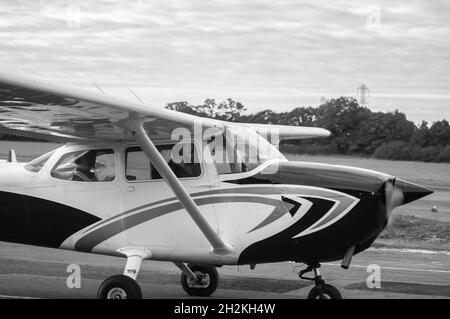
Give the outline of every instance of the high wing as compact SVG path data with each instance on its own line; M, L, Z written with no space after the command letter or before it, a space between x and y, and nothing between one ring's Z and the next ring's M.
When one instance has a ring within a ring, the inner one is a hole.
M0 73L0 133L4 133L50 140L60 141L83 140L119 140L130 139L129 135L121 123L130 119L142 119L148 135L155 140L165 140L169 139L174 128L184 127L191 130L195 123L201 124L205 128L224 125L217 121L198 117L162 108L157 108L104 95L66 88L38 80L20 77L13 75Z
M281 125L261 124L247 123L242 125L244 125L255 130L260 135L269 137L272 136L278 136L280 140L298 139L317 138L326 137L330 136L331 132L325 129L314 127L307 127L295 126Z
M21 77L16 75L0 73L0 133L10 134L54 141L89 140L122 140L131 138L122 123L130 119L143 119L145 130L152 140L169 140L173 129L183 127L188 128L192 133L194 124L201 124L203 129L214 127L221 128L225 125L237 125L231 123L199 117L166 109L147 106L143 104L124 100L105 95L92 93L64 87L39 80ZM242 124L265 136L279 134L279 140L329 136L329 132L323 129L318 128L260 124Z

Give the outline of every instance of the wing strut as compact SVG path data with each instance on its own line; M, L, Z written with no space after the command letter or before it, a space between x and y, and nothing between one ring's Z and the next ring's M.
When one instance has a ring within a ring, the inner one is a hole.
M178 199L213 247L212 253L218 255L228 255L233 253L235 249L223 242L223 241L214 230L202 214L199 208L177 177L170 168L145 131L142 121L136 120L126 122L125 126L133 132L134 136L144 152L169 186L175 194Z

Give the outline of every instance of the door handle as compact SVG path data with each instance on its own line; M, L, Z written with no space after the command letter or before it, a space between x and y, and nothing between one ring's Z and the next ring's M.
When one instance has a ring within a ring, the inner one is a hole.
M135 190L135 186L128 186L127 189L128 192L134 192Z

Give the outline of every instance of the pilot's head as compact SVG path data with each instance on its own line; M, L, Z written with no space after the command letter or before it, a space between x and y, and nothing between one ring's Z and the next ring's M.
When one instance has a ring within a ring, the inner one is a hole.
M75 162L78 166L79 168L87 170L94 168L95 164L95 154L93 151L89 151L84 155L77 159Z

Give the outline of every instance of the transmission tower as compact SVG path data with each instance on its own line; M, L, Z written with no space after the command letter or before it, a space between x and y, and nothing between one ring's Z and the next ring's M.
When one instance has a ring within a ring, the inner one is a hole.
M369 90L369 89L366 85L362 84L362 85L358 87L356 91L357 99L361 106L368 106Z

